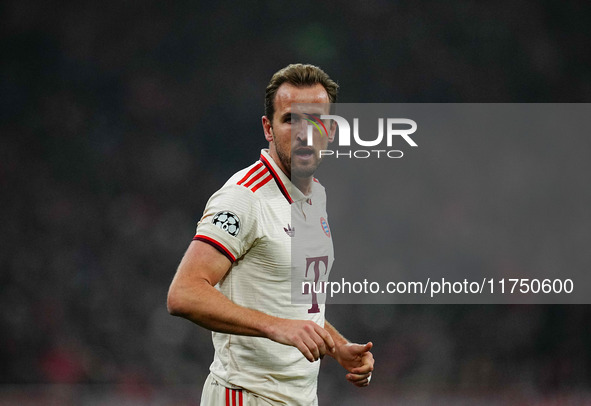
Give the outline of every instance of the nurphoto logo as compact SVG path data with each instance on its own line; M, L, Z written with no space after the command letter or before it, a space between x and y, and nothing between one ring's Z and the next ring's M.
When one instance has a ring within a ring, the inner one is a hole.
M351 135L351 127L348 120L338 115L330 114L317 116L310 114L306 114L308 123L307 130L308 145L313 146L313 131L316 128L322 136L328 136L328 132L324 120L334 120L338 128L338 149L319 150L319 157L332 156L337 158L341 157L365 159L373 156L379 158L384 156L390 158L402 158L404 154L403 151L396 149L377 149L383 145L385 137L385 147L392 148L394 137L401 137L410 147L418 147L417 143L409 136L417 131L417 124L414 120L405 118L378 118L378 134L372 139L361 139L359 128L359 118L353 118L353 140L354 144L365 149L347 150L343 150L342 147L351 147L352 142Z

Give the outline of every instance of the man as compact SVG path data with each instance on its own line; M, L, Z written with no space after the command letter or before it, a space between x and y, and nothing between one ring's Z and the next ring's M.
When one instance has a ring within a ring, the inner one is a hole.
M332 356L349 372L345 377L360 388L369 384L374 364L370 342L364 345L350 343L329 323L324 321L324 305L314 300L312 292L307 292L312 299L305 305L291 303L292 272L304 275L320 274L327 275L333 262L332 241L326 218L324 188L312 177L320 162L318 151L325 148L335 135L335 125L325 134L314 131L312 146L308 145L308 134L304 125L306 114L328 114L329 103L336 102L338 85L316 66L296 64L288 66L275 74L266 89L265 110L261 123L270 148L261 152L260 160L231 177L225 185L211 197L197 228L197 233L181 262L169 289L168 308L171 314L186 318L212 331L215 353L209 376L204 386L201 405L317 405L316 391L319 359L326 355ZM290 249L295 238L315 241L301 257ZM294 103L308 103L305 111L295 111Z

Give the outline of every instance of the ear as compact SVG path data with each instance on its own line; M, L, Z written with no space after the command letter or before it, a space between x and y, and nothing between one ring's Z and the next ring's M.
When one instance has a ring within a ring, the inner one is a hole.
M332 143L334 141L336 134L337 124L336 120L331 120L330 131L329 129L328 139L329 143Z
M269 142L273 142L274 140L273 132L271 124L272 124L270 120L269 120L267 116L263 116L262 119L262 123L265 139Z

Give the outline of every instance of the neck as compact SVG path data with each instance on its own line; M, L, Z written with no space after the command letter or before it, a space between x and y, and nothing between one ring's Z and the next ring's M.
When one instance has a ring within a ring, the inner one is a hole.
M274 161L279 167L284 174L291 180L292 184L298 188L304 195L309 195L311 192L313 176L306 177L302 177L292 176L290 167L285 167L279 158L277 153L275 149L271 144L269 150L269 154Z

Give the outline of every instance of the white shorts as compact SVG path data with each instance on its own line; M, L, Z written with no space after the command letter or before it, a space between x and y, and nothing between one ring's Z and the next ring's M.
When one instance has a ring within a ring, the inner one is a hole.
M247 391L243 389L234 389L225 387L216 381L210 372L204 384L200 406L275 406L277 404Z

